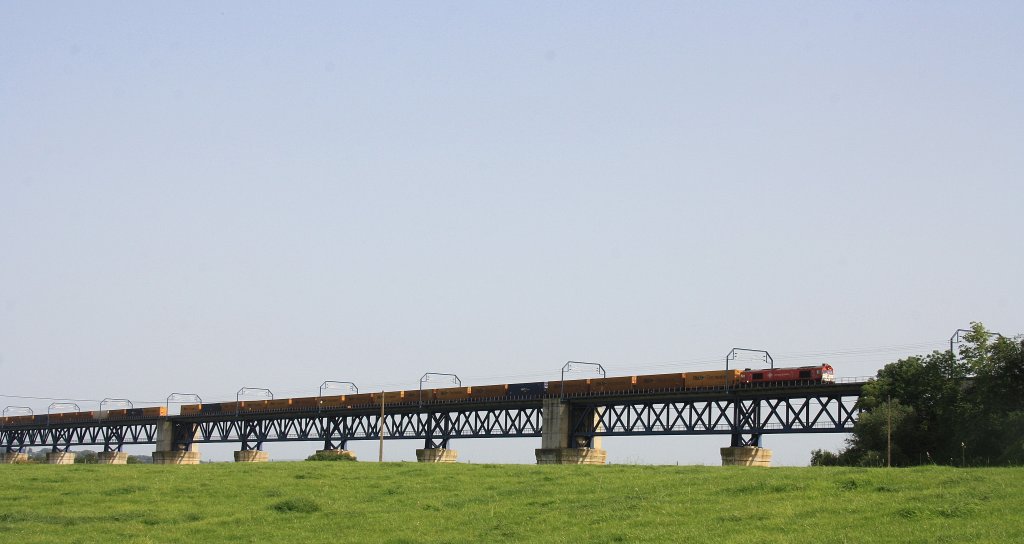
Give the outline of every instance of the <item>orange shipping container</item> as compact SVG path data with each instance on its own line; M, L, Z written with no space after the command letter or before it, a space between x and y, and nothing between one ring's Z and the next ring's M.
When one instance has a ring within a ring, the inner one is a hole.
M233 402L225 402L219 404L219 408L218 412L225 414L234 413L238 411L242 411L241 405L245 403Z
M274 411L287 410L291 409L292 405L292 399L288 398L283 399L277 399L266 401L266 409Z
M266 400L251 400L249 401L242 401L238 403L238 412L260 412L266 410L268 401Z
M508 386L507 384L498 385L476 386L467 388L469 395L473 398L501 398L507 396Z
M373 405L375 400L378 406L380 403L379 395L375 395L368 393L359 393L361 394L348 395L344 396L344 404L351 407L363 407Z
M180 408L180 415L192 415L200 413L202 404L190 404L188 405L182 405Z
M463 400L470 397L469 388L465 387L454 387L450 388L433 389L433 399L439 401L452 401ZM424 397L426 397L426 391L424 391Z
M590 390L591 379L583 379L581 380L553 381L548 383L547 392L549 396L557 397L562 395L569 396L588 394Z
M404 391L399 391L395 392L383 392L383 404L395 404L403 401ZM370 398L369 405L378 406L382 403L382 395L379 393L370 393L368 394Z
M75 412L65 413L61 414L61 421L81 421L93 419L95 418L94 413L90 411L88 412Z
M672 373L668 374L644 375L635 377L637 378L635 389L641 391L656 391L663 390L680 389L685 386L685 374L681 373Z
M141 409L141 413L143 417L162 417L167 415L167 406L161 406L159 407L149 407Z
M438 390L432 389L424 389L422 390L410 390L404 392L404 397L401 402L408 403L415 403L424 402L430 402L435 400L435 392Z
M686 373L686 389L713 388L721 388L728 385L731 386L739 382L741 370L733 370L723 371L711 371Z
M333 408L342 407L347 406L350 396L340 395L334 395L336 396L314 397L310 397L317 405L323 408ZM305 399L296 399L300 401Z
M336 397L303 397L299 398L291 398L291 406L296 409L300 409L305 410L314 409L321 404L320 401L326 398L338 398Z
M603 393L626 392L631 391L636 383L636 376L624 376L622 377L617 377L594 379L591 380L591 392L596 393Z

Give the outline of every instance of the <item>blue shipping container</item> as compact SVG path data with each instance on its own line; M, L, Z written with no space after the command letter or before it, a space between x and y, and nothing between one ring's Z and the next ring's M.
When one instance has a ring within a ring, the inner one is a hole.
M513 397L534 397L543 396L545 392L545 382L529 382L525 383L508 384L508 396Z

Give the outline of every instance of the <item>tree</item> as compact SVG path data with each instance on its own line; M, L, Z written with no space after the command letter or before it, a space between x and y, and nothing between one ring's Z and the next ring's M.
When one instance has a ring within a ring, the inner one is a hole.
M886 365L863 389L859 405L863 411L846 446L834 457L839 464L873 466L886 461L891 427L893 465L901 466L933 462L955 464L1024 463L1024 342L988 332L981 323L973 323L970 332L964 335L964 343L958 351L934 352L928 355L908 357ZM811 461L832 461L830 457L815 451Z
M837 466L845 464L841 460L839 455L831 451L820 449L816 449L812 451L811 460L811 466Z
M965 449L976 464L993 462L998 464L1011 463L1018 464L1024 461L1024 450L1021 445L1024 441L1024 344L1019 337L1015 339L989 333L979 324L972 324L971 332L964 337L968 344L960 352L971 367L973 378L969 386L964 388L958 433L962 438Z
M91 450L83 450L76 453L74 461L75 464L98 464L98 458L97 453Z

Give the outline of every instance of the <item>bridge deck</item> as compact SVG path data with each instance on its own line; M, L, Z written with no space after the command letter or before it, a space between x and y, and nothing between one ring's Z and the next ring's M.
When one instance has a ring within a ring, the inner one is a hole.
M424 439L430 447L454 438L521 437L542 436L544 398L534 397L389 405L385 406L383 426L379 406L314 410L287 410L109 420L94 420L70 423L9 425L0 427L0 448L14 451L29 446L47 446L65 450L74 445L103 445L105 449L118 449L127 444L155 444L159 425L169 421L175 428L176 440L190 442L241 442L243 450L261 447L264 442L317 441L333 447L350 440L379 439L383 428L384 439ZM779 433L850 432L858 414L855 405L864 381L832 384L697 390L637 392L569 397L562 399L574 415L572 435L588 439L599 436L722 434L756 436Z

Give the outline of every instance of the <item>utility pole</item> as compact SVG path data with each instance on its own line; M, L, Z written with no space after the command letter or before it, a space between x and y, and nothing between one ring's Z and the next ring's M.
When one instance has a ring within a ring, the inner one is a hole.
M378 461L381 463L383 462L384 440L384 392L382 389L381 394L381 409L379 427L379 457Z
M892 423L891 418L891 396L892 395L888 396L887 409L887 467L891 469L891 427Z

